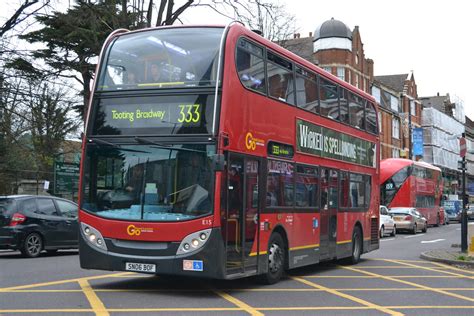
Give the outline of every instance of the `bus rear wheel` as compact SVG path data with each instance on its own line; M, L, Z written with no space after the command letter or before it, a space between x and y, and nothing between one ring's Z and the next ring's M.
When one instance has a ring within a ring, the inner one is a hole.
M355 226L352 237L352 251L351 256L346 259L345 262L349 264L357 264L360 260L362 252L362 234L361 230L359 226Z
M266 284L273 284L278 282L281 278L283 274L285 265L285 247L282 236L277 233L273 233L270 238L268 248L268 268L267 272L259 277L260 282Z

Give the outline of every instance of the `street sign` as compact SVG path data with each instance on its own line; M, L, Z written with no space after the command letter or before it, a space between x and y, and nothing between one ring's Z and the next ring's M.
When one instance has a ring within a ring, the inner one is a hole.
M459 139L460 151L460 157L465 157L467 151L466 140L464 137L462 137Z
M421 128L414 128L412 134L413 151L412 151L414 156L423 156L423 129Z
M54 193L58 195L65 195L77 192L78 188L79 176L79 164L56 162L55 165L54 180L55 178L54 189Z

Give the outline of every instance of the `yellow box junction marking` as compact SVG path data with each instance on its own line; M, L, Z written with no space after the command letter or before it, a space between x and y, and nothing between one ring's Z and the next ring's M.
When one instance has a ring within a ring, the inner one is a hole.
M106 308L102 302L91 287L88 281L83 279L79 280L79 284L81 287L90 304L95 315L100 316L108 316L110 315Z
M228 294L222 291L218 290L213 290L216 294L239 307L243 310L247 312L251 315L255 315L262 316L264 315L261 313L256 309L236 298L235 298Z
M375 276L380 278L383 279L404 284L415 287L425 289L425 290L434 292L450 296L464 300L471 301L469 302L474 302L474 299L464 296L449 292L435 288L433 288L415 283L403 280L398 279L394 277L391 277L378 274L351 267L343 266L341 266L341 268L355 272L357 272L371 276Z
M461 274L442 270L435 268L427 267L409 263L403 262L398 260L388 259L383 259L384 261L389 262L400 264L409 267L413 268L426 270L441 273L446 274L457 277L467 278L474 279L474 276L468 276Z
M42 287L47 286L64 284L69 283L78 282L81 280L92 280L108 278L114 277L122 275L123 276L128 275L133 273L129 272L122 272L120 273L108 274L104 275L85 277L81 278L77 278L62 280L54 281L39 283L25 285L9 287L5 288L0 288L0 293L3 292L10 292L18 290L35 288L36 287Z
M390 315L394 315L399 316L404 315L401 313L367 301L339 291L329 288L323 286L304 279L297 277L291 277L292 279L300 282L312 287L323 290L334 295L342 297L360 304L372 309L375 309L386 313Z

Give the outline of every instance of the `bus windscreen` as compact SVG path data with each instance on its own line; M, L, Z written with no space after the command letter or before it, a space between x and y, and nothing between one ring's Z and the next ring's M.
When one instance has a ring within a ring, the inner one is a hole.
M219 46L223 28L167 28L144 32L139 32L121 35L109 47L106 59L102 65L96 91L106 91L184 87L203 86L214 86L216 81Z
M124 220L165 221L183 221L210 214L212 210L213 188L211 161L216 149L213 145L196 144L167 146L153 145L119 145L93 139L87 144L84 168L83 189L84 194L81 203L82 209L101 217Z

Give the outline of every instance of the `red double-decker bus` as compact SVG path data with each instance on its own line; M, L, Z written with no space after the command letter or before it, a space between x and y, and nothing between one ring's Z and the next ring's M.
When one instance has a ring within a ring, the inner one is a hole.
M164 27L131 32L124 30L115 31L107 40L101 54L87 122L81 169L80 218L80 260L82 268L196 276L227 279L259 275L266 284L278 281L284 270L334 259L346 258L355 263L361 254L378 248L379 175L377 114L372 97L236 23L224 27L198 26Z
M428 220L428 224L438 226L444 219L444 214L440 214L441 210L440 208L443 189L443 185L441 169L437 167L427 163L398 158L390 158L381 161L380 176L381 204L390 207L416 207L421 214Z

